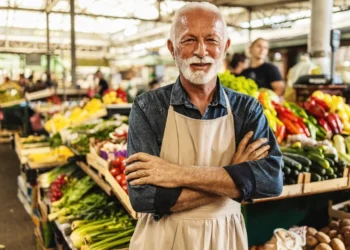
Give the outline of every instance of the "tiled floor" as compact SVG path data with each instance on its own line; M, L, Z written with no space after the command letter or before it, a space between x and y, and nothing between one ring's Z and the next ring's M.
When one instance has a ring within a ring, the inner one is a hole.
M35 249L34 225L29 216L24 209L17 197L17 177L19 174L19 164L17 156L9 144L0 144L0 244L5 245L6 250L31 250Z

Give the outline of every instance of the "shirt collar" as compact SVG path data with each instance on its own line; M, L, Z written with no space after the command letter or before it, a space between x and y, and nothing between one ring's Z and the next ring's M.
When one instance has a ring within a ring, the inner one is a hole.
M170 104L173 105L186 105L193 106L193 105L190 101L189 97L182 85L180 79L180 77L178 77L173 87L171 95ZM226 100L224 94L224 89L218 77L217 80L216 92L210 105L212 106L216 106L219 104L224 107L226 108Z

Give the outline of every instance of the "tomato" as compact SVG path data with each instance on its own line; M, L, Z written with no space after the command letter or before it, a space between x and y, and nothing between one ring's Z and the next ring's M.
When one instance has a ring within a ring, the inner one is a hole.
M118 168L114 168L110 170L110 174L111 173L113 177L115 177L120 174L122 173L120 169Z
M128 194L128 189L127 185L122 185L123 190Z
M126 165L124 161L123 161L121 165L120 164L120 168L121 172L124 172L126 168Z
M124 179L125 181L126 176L125 175L121 173L122 174L117 175L115 178L117 182L121 185L122 180Z
M122 163L125 159L125 157L121 156L119 156L115 158L112 162L112 166L115 168L120 168L120 167Z
M121 184L122 186L127 185L127 180L126 179L122 179Z

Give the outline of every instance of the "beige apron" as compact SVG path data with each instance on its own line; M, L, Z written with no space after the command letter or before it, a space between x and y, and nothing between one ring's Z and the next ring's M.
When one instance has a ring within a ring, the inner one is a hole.
M228 198L223 197L211 203L191 210L175 213L164 217L158 222L154 220L152 214L142 214L138 221L136 229L131 241L130 250L247 250L248 246L244 220L240 210L241 210L240 204ZM193 119L175 112L172 106L169 107L167 120L164 134L160 157L174 163L182 165L213 166L223 166L231 164L235 151L235 145L234 122L229 102L225 92L228 115L216 119L208 120Z

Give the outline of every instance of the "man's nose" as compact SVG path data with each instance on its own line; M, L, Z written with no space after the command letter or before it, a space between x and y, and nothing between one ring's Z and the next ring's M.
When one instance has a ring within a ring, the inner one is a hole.
M197 47L194 53L194 54L200 58L202 58L206 56L207 54L206 46L204 42L205 41L199 41L197 45Z

